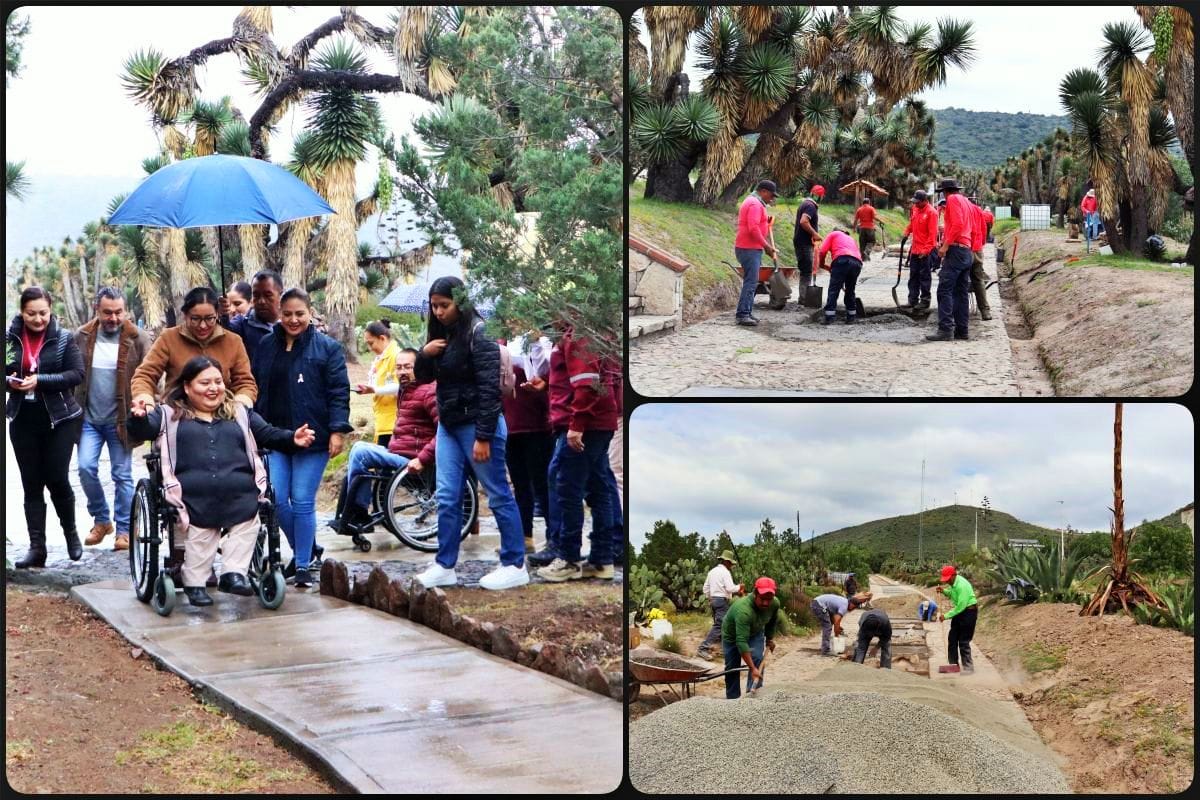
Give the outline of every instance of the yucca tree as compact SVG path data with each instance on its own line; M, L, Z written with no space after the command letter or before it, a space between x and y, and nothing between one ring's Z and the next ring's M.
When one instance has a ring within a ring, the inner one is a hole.
M967 67L974 53L971 23L951 20L908 26L888 7L859 7L815 13L806 6L758 6L705 8L668 6L645 9L645 24L651 40L648 103L632 104L634 145L654 151L647 176L647 196L712 203L733 203L758 179L769 175L784 186L798 179L811 167L813 151L820 147L825 133L838 121L847 126L865 101L886 117L901 100L944 81L950 67ZM690 139L666 111L687 98L691 90L682 68L688 36L695 33L699 68L705 71L700 94L720 113L716 133L700 141ZM701 167L698 185L693 189L688 175L697 164ZM749 134L759 134L748 156L743 141Z
M1193 19L1183 6L1156 6L1134 5L1144 25L1154 34L1156 62L1162 71L1166 92L1166 101L1172 115L1179 139L1189 164L1194 164L1194 86L1195 80Z
M1142 29L1129 22L1107 23L1103 29L1104 42L1101 48L1099 63L1109 85L1122 104L1129 120L1123 158L1129 186L1131 215L1128 233L1130 246L1139 252L1149 233L1148 213L1151 178L1150 170L1149 119L1156 83L1155 68L1140 57L1152 48L1152 38Z
M24 171L26 161L16 162L6 161L6 179L5 183L6 197L19 201L26 200L30 187L30 181Z
M310 234L317 222L315 218L304 218L285 224L285 229L281 230L280 236L286 238L283 260L282 276L286 287L305 286L309 275L305 257ZM294 140L291 158L286 168L320 195L326 193L313 133L309 131L303 131Z
M330 220L325 266L328 281L326 310L329 333L343 344L349 358L355 360L354 324L358 301L357 287L358 283L356 251L358 222L355 212L355 167L366 155L366 144L377 129L378 111L376 100L361 93L347 89L332 89L317 93L308 101L312 117L312 145L315 165L322 171L326 198L336 212ZM340 40L325 47L314 60L319 69L360 74L366 71L366 60L352 43Z

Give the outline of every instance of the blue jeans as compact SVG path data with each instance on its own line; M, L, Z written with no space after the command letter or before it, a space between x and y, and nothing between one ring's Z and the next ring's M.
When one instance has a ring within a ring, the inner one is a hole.
M588 431L583 434L584 450L578 453L567 445L567 432L558 434L549 473L551 520L547 535L548 545L556 556L572 563L581 561L583 510L585 498L592 511L589 562L596 565L613 564L614 527L623 525L615 479L608 461L608 448L613 435L613 431Z
M122 445L118 436L116 423L94 424L85 417L82 423L82 431L78 446L78 471L81 484L87 498L87 509L96 524L113 522L99 475L99 460L102 448L108 446L111 475L115 487L114 508L116 533L129 534L131 506L134 493L134 485L132 477L132 452Z
M500 561L503 566L523 567L525 548L520 513L508 483L506 468L506 450L507 430L504 418L499 417L492 441L489 461L478 463L472 461L476 426L472 423L449 427L439 421L436 447L437 459L438 553L435 562L448 569L453 568L458 560L461 536L463 491L468 467L472 470L487 495L489 505L500 531L501 540Z
M723 638L722 642L725 660L724 670L728 671L745 665L735 642L728 641ZM756 667L760 667L763 661L765 646L765 631L750 637L748 642L753 661ZM732 700L737 699L741 696L740 681L741 672L730 672L724 676L726 692L726 698ZM752 677L747 671L746 691L751 690Z
M855 292L856 283L862 268L862 262L850 256L840 256L831 263L831 273L824 313L827 318L835 317L838 297L844 286L845 292L845 306L847 310L847 319L853 319L856 315Z
M744 319L750 317L753 309L753 303L758 282L759 269L761 265L764 251L760 249L735 248L735 258L742 267L744 272L743 283L736 311L736 319Z
M349 501L365 510L369 510L375 485L374 481L363 477L370 469L385 468L397 471L405 467L411 459L391 452L384 446L359 441L353 445L349 454L346 481L347 491L353 492L348 497Z
M964 335L968 334L968 297L973 259L971 251L965 246L950 246L942 260L937 290L938 304L939 330Z
M325 447L315 451L287 454L272 451L269 455L272 485L274 490L278 521L295 556L297 568L308 565L313 549L316 525L315 499L329 455Z

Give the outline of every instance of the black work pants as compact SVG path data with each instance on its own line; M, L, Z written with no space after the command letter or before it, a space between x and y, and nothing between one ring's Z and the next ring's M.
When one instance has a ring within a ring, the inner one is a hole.
M908 291L908 305L916 305L919 301L923 301L927 304L931 303L932 297L932 278L930 258L929 254L920 255L916 254L909 254L909 266L910 272L907 285Z
M543 511L543 519L547 519L550 506L548 494L548 471L555 444L554 435L549 431L544 432L510 433L507 439L506 462L520 516L525 538L531 538L535 505Z
M69 481L69 467L73 449L79 438L83 419L83 414L52 427L44 401L40 398L35 401L22 401L16 418L9 423L10 438L22 481L27 526L32 540L35 535L45 538L45 490L49 490L50 496L64 532L75 532L75 497Z
M973 638L977 620L977 606L971 606L960 613L951 618L948 640L948 660L950 664L959 664L961 659L961 666L966 669L973 669L973 664L970 643Z

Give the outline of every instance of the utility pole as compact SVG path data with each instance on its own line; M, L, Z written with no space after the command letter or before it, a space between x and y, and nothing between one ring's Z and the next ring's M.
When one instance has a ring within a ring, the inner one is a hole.
M978 552L978 530L979 510L976 508L975 515L974 544L974 549Z
M923 563L923 521L924 499L925 460L926 459L922 459L921 472L921 490L920 501L921 505L919 513L918 553L918 563Z
M1065 552L1065 533L1066 529L1065 526L1060 532L1059 572L1061 576L1062 568L1063 556ZM1060 511L1062 514L1065 522L1065 501L1061 500L1056 501L1060 504Z

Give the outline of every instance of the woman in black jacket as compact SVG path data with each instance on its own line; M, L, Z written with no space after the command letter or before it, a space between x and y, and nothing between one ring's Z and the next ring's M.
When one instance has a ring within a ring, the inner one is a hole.
M428 327L428 341L418 356L414 371L419 381L436 380L439 419L436 443L436 465L439 547L435 562L417 578L425 587L455 585L462 519L462 494L469 465L485 490L501 536L500 567L480 579L480 586L487 589L505 589L527 584L530 580L524 566L524 542L520 514L507 479L505 453L507 432L502 413L500 385L501 358L498 344L486 334L484 322L468 303L464 283L456 277L441 277L431 285L429 299L431 312Z
M20 314L12 319L6 338L6 385L8 392L6 407L10 436L24 491L24 508L30 542L28 553L14 564L16 568L44 567L47 557L45 533L46 513L44 490L48 488L64 534L70 559L78 560L83 553L75 524L75 500L68 476L72 448L79 437L82 424L82 410L72 395L85 376L82 357L71 331L62 329L51 311L51 297L42 287L29 287L20 294Z
M126 428L138 439L162 438L160 467L168 499L179 513L185 553L182 571L184 592L192 605L207 606L213 602L204 588L217 552L221 531L227 532L222 551L222 574L218 582L219 591L246 596L254 594L246 576L258 534L258 500L266 495L267 477L257 451L260 447L296 453L313 442L313 432L304 425L294 431L274 428L237 402L223 382L221 364L208 356L195 356L186 363L163 405L150 412L134 407Z
M327 461L342 451L346 434L354 429L349 422L349 382L344 353L339 343L316 330L312 323L311 304L307 293L295 287L282 294L280 322L258 344L252 363L259 394L254 408L269 424L290 429L306 423L316 436L312 448L303 453L289 454L274 452L270 455L271 480L275 491L280 524L293 551L296 587L313 585L310 563L314 554L316 525L315 500Z

